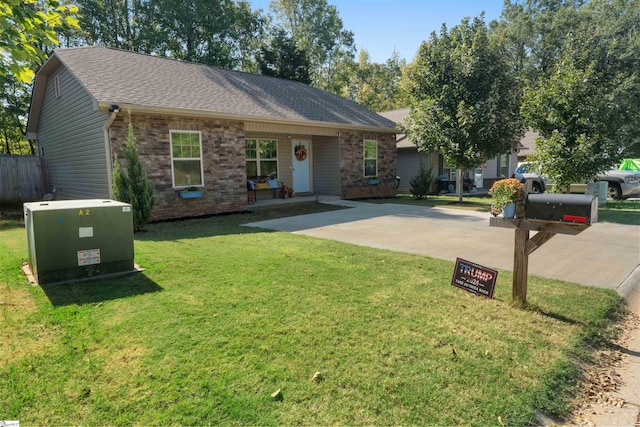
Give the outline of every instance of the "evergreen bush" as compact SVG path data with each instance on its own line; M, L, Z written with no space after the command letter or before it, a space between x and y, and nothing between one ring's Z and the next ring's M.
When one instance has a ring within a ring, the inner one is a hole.
M433 168L431 167L425 166L421 159L420 166L420 173L412 178L410 182L410 191L413 196L420 199L430 193L432 185L433 179Z
M122 152L126 165L126 172L121 166L116 155L114 155L113 183L112 188L115 199L132 205L133 214L134 230L139 231L150 221L152 210L155 202L154 191L152 184L148 179L146 168L140 161L135 138L131 122L129 120L127 141L126 145L122 148Z

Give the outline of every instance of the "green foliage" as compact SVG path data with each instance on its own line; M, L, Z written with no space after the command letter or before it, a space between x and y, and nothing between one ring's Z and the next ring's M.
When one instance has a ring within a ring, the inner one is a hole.
M578 136L576 140L571 142L562 134L555 129L550 136L536 138L536 152L529 158L538 165L538 172L548 177L551 182L555 183L554 191L561 191L572 183L591 181L597 172L613 162L610 157L605 161L601 158L594 157L594 144L587 140L584 134Z
M126 170L122 168L118 159L117 155L114 155L114 161L112 177L112 190L115 200L121 201L129 203L131 199L130 194L130 187L128 181L128 176Z
M586 2L582 0L522 0L520 1L505 1L500 21L492 23L492 31L504 40L505 51L509 57L511 65L524 81L535 81L542 76L551 74L557 61L565 40L573 34L577 17L577 12L580 6Z
M404 107L406 100L402 97L400 89L400 83L402 75L402 69L406 67L405 61L400 59L397 52L394 52L387 62L383 64L374 63L370 62L368 52L364 49L360 51L358 63L353 65L351 73L350 83L345 96L363 106L377 112L392 110Z
M25 139L24 135L26 131L26 112L28 111L31 91L30 86L26 83L20 82L10 73L3 76L0 75L0 153L4 154L27 155L35 155L35 146Z
M522 133L521 119L518 113L519 109L520 92L518 83L510 68L499 41L490 38L482 16L471 21L467 19L449 31L444 25L438 37L434 31L429 40L421 45L415 60L407 69L406 83L410 102L410 113L403 127L410 140L426 151L436 151L442 153L446 162L459 168L473 168L498 155L513 151Z
M430 193L433 181L433 168L430 166L425 166L421 159L420 166L420 170L419 174L410 179L410 191L412 195L419 199L423 198L425 196Z
M155 41L153 37L153 28L149 23L149 0L76 0L81 12L79 23L81 28L72 35L78 38L81 44L86 43L91 45L98 44L125 50L152 53L153 44Z
M258 15L250 10L248 3L223 0L202 0L186 3L181 0L149 0L149 24L156 23L157 27L154 31L157 52L167 52L169 56L182 60L229 68L237 68L244 59L243 49L251 44L251 40L259 36L262 23Z
M286 34L284 30L280 29L275 31L269 44L262 47L258 61L260 68L262 74L301 82L307 84L311 84L309 60L306 53L298 48L293 40Z
M349 75L348 70L353 61L355 50L353 33L343 29L343 24L336 7L328 4L327 0L271 0L270 9L275 15L275 24L290 34L298 49L307 53L310 64L312 86L320 88L335 93L341 93L343 88L348 84Z
M637 27L640 20L640 0L612 2L596 0L589 2L577 10L572 29L564 38L561 47L549 72L530 82L525 92L522 112L529 125L540 132L541 136L537 142L533 160L540 164L541 171L560 186L592 179L597 173L607 169L626 155L631 155L640 149L640 77L637 71L637 53L640 49Z
M10 73L20 82L29 82L34 76L34 67L43 63L46 58L46 50L52 48L58 44L57 34L56 30L60 28L78 28L78 22L74 15L77 11L77 6L67 5L57 0L4 0L0 6L0 70L0 77L5 76Z
M142 229L150 220L153 207L155 201L153 185L148 179L146 169L140 161L132 125L129 121L127 142L122 151L127 164L126 172L121 166L116 155L114 158L113 181L112 188L114 196L117 200L132 204L134 228L137 231Z
M72 37L89 44L101 44L111 47L170 57L182 60L227 68L239 68L250 62L257 51L257 41L262 40L264 20L258 12L252 12L249 3L223 0L202 0L187 2L175 0L77 0L82 12L81 22L82 31L76 32Z

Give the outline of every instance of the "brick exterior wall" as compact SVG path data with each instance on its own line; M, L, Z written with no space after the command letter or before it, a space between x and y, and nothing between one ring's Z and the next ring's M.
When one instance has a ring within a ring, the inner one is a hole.
M139 114L133 113L131 119L140 159L147 168L148 176L155 188L155 203L152 215L152 221L243 211L247 208L245 141L244 123L238 121ZM393 197L396 193L396 150L394 134L377 134L373 135L352 131L341 131L338 140L340 151L340 196L345 199L352 199L376 197ZM201 131L204 178L201 198L181 199L178 190L173 188L171 171L170 130ZM364 177L363 142L365 138L378 140L378 185L369 185ZM124 113L119 115L110 127L111 148L122 163L122 146L126 145L129 115Z
M340 196L344 199L352 199L382 197L394 197L396 193L396 142L394 134L369 134L351 131L341 131L339 140L340 148L340 169L341 181ZM378 157L378 176L379 184L370 185L364 177L364 150L363 145L364 139L377 139Z
M155 203L152 215L152 221L185 217L189 217L245 210L247 203L244 132L243 122L222 120L185 118L139 114L131 114L131 120L140 158L147 169L149 180L153 183L155 190ZM201 198L183 199L179 198L179 191L173 188L171 172L170 130L201 131L204 178ZM122 163L121 147L126 145L129 117L126 113L119 115L110 127L111 145L112 149Z

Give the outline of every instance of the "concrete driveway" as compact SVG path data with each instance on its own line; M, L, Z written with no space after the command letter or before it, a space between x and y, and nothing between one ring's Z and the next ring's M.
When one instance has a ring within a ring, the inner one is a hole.
M458 257L495 269L513 270L514 230L489 226L490 214L454 209L420 207L396 204L373 204L320 198L321 202L348 205L349 209L257 222L245 225L330 239L365 246L424 255L454 261ZM557 235L529 256L529 274L618 290L625 281L636 289L640 277L638 273L640 262L640 226L597 223L577 236Z

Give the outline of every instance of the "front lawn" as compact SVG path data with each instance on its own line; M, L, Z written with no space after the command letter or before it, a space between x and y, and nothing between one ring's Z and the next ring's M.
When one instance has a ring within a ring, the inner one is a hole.
M146 271L117 279L56 286L28 286L18 266L26 259L25 232L20 220L0 220L0 419L20 420L23 425L208 425L531 425L538 411L551 415L565 415L580 372L577 365L588 359L588 345L605 342L613 333L610 320L620 313L620 298L612 291L533 277L529 281L529 304L522 309L511 305L511 273L500 271L494 300L477 297L450 285L453 267L451 262L296 235L239 226L266 216L286 215L285 209L268 213L240 214L149 225L146 232L136 234L136 260Z

